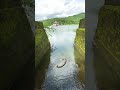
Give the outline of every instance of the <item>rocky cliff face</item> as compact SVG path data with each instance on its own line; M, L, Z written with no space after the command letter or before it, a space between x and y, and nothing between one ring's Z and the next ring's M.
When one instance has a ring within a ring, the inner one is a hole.
M10 8L21 7L21 0L1 0L0 3L0 9Z
M79 28L77 29L76 34L74 45L74 51L75 57L75 61L78 65L80 70L80 76L79 74L81 82L84 83L85 83L85 27L84 29L85 25L85 19L81 19L83 20L80 20Z
M35 8L34 10L35 5L35 1L33 0L21 0L22 6L24 9L24 10L29 22L33 33L35 34L35 22L34 24L35 20L35 13L34 15L35 11Z
M34 77L35 59L35 44L34 42L35 40L33 32L34 32L32 27L35 27L34 23L32 18L34 18L33 15L34 13L31 12L31 7L33 12L33 8L34 9L29 2L31 2L31 0L25 0L28 2L23 3L24 0L1 0L0 3L0 67L1 65L0 72L1 72L0 79L0 90L24 90L24 89L28 90L32 90L34 86ZM36 46L37 48L37 52L38 58L37 56L38 61L37 64L38 64L41 58L45 53L48 49L47 50L49 44L46 33L45 32L43 29L43 25L41 30L36 30L38 38L38 41ZM33 16L28 16L31 15ZM40 37L40 41L39 39Z
M50 51L50 43L49 43L47 35L44 29L43 24L42 22L36 22L36 26L35 37L35 67L37 67L40 63L43 57L48 51L49 49Z
M32 62L34 63L34 39L33 34L31 30L30 25L28 21L23 8L21 7L18 7L14 8L9 8L1 9L0 12L0 59L1 57L0 64L1 68L0 83L1 84L0 88L1 90L6 89L12 85L15 80L20 76L18 75L23 73L23 71L22 70L28 62ZM34 64L33 66L34 69ZM32 67L31 65L30 67Z
M23 9L21 0L1 0L0 3L0 59L1 57L0 64L1 68L0 69L1 74L0 77L0 89L3 90L22 90L25 88L29 90L33 87L33 80L34 62L35 62L34 59L35 58L34 53L34 37L31 29L30 24L27 18L27 16L25 12L25 9ZM26 84L24 83L25 81L26 83Z
M102 7L99 13L99 17L97 29L95 35L95 39L94 46L95 44L94 53L94 62L96 78L98 87L102 90L108 90L113 89L118 90L120 87L118 84L119 82L120 84L120 20L119 22L120 16L120 6L119 6L106 5Z
M98 42L102 42L105 46L107 48L113 53L114 53L115 56L119 58L120 54L118 50L120 50L120 45L119 41L120 43L119 37L120 39L120 29L119 31L120 27L120 21L119 23L120 15L120 10L119 12L120 6L105 6L101 8L99 15L99 19L98 26L96 32L95 42L98 43Z

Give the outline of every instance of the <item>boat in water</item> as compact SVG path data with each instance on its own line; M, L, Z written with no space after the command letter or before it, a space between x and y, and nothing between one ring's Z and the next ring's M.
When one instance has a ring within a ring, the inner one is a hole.
M62 68L64 65L65 67L65 65L67 61L66 59L62 59L62 60L57 66L57 68Z

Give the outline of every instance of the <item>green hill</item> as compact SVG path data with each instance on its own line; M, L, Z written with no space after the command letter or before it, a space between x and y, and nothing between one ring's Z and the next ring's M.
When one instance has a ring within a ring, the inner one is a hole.
M58 23L63 25L70 24L79 24L80 19L86 18L85 17L85 13L80 13L82 14L79 14L67 17L61 18L56 18L44 20L42 21L44 25L44 26L48 26L52 25L54 21L60 22Z

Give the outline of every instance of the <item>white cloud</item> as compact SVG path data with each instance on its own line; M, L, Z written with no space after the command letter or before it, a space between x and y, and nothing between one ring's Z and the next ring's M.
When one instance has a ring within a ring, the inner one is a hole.
M73 15L78 13L85 12L85 0L35 0L35 20L37 21L46 19L50 18L59 17L64 17Z

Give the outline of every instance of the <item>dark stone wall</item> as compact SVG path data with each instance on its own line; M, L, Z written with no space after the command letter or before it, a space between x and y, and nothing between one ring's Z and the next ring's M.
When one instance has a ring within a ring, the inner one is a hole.
M120 0L105 0L105 5L120 5Z
M20 86L23 82L25 85L29 82L30 83L34 82L30 80L32 80L33 73L34 69L34 62L35 57L34 53L34 38L30 25L26 16L23 8L19 7L15 8L7 8L7 6L3 5L4 6L8 9L1 9L0 12L0 73L0 90L19 90L15 88L23 88L22 85ZM29 84L29 87L32 87L32 84ZM25 79L25 77L29 77L29 79ZM3 2L7 1L5 0L3 0ZM33 88L29 89L28 90L33 90L31 89ZM0 3L0 4L4 4L4 3ZM12 4L8 3L11 5L12 6ZM26 82L26 84L24 83L25 82ZM25 89L20 89L23 90ZM27 87L25 88L27 89ZM14 3L13 5L14 6ZM29 63L31 64L28 64ZM24 78L21 78L22 77Z
M8 8L21 7L21 0L0 0L0 9L7 8Z
M105 47L109 49L116 57L120 58L120 51L119 53L120 47L120 38L119 40L120 36L120 29L119 31L120 27L120 20L119 22L120 17L120 13L119 9L120 11L120 6L105 6L101 8L99 15L99 19L96 32L95 37L95 41L96 43L101 42L105 45Z
M109 5L105 5L100 9L98 22L97 29L95 34L94 49L94 61L95 75L97 83L98 88L101 90L119 90L120 88L120 84L119 86L120 80L120 20L120 6Z

